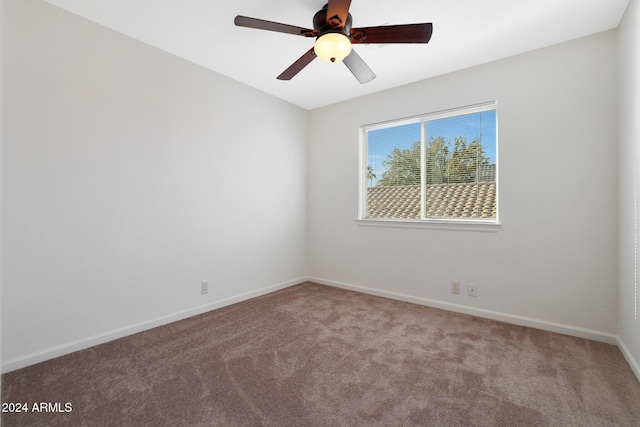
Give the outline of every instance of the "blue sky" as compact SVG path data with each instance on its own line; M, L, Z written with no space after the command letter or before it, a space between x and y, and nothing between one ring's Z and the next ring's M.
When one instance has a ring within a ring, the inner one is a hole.
M496 114L495 110L480 112L430 121L427 124L427 141L432 137L443 136L452 149L454 138L464 134L469 142L481 136L485 152L494 164L496 160ZM396 147L403 149L409 149L415 142L420 141L421 135L420 122L416 122L394 127L372 130L368 132L368 164L373 165L375 175L380 178L384 171L383 161L387 159L388 154Z

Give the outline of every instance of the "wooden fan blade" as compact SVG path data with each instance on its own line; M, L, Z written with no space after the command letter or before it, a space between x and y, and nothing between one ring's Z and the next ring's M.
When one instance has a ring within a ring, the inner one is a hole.
M362 85L369 82L376 78L375 74L355 51L356 50L352 50L350 54L342 61Z
M423 23L421 24L412 24L385 26L358 28L351 29L350 34L351 42L355 44L359 43L363 44L368 43L428 43L432 35L433 29L432 23Z
M351 0L328 0L327 17L327 24L335 28L343 28L347 21Z
M300 27L269 21L237 15L234 21L236 26L265 30L283 33L298 35L309 37L313 37L317 35L317 31Z
M309 64L316 58L316 55L313 48L312 48L307 52L276 78L279 80L290 80Z

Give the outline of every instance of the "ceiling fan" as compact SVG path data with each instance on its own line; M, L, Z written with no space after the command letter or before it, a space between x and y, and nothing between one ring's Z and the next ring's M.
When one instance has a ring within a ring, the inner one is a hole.
M352 44L393 43L428 43L431 37L433 28L432 23L413 24L352 28L352 17L349 11L351 0L328 0L328 2L313 18L313 30L301 27L237 15L234 21L235 25L245 27L316 38L314 46L277 77L280 80L290 80L309 64L318 56L330 63L342 61L358 80L362 84L372 81L376 76L373 72L357 53L352 48Z

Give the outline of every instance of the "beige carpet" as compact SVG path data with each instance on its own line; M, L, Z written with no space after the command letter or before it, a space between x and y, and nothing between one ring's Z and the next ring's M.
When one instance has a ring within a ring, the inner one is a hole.
M2 413L2 426L411 426L640 426L640 385L618 349L609 345L313 284L305 284L3 375L2 392L3 402L42 403L61 412Z

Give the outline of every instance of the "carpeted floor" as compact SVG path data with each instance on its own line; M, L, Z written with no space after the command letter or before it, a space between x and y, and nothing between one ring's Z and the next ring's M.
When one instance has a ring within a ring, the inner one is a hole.
M640 384L617 348L610 345L313 284L307 283L3 375L2 382L2 401L28 403L29 413L2 413L2 426L411 426L640 426ZM33 403L52 403L44 408L58 412L32 412Z

